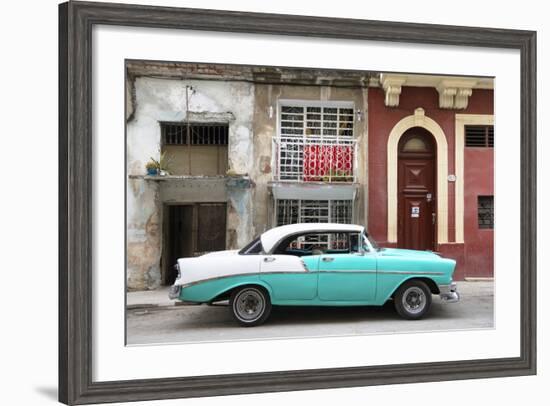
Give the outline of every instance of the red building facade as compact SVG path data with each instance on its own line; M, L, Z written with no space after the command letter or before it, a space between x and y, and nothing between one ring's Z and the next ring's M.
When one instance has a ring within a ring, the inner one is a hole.
M373 237L384 246L419 249L431 249L456 260L458 264L455 279L493 277L493 120L493 87L477 88L470 81L468 90L462 82L448 82L443 84L406 86L406 77L387 77L382 79L382 87L369 88L368 101L368 228Z

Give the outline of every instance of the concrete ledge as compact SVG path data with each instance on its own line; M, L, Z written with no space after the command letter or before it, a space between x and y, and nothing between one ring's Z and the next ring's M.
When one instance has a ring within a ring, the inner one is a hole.
M210 176L202 175L144 175L133 175L131 174L127 176L130 179L140 179L152 181L206 181L211 180L215 181L220 180L226 181L224 180L228 177L225 175L214 175Z
M491 277L465 277L464 280L468 282L493 282L495 278Z

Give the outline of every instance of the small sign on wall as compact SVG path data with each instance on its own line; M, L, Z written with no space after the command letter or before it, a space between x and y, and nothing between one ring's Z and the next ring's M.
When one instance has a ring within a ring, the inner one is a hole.
M417 206L412 206L411 209L411 217L414 218L418 218L420 213L420 208Z

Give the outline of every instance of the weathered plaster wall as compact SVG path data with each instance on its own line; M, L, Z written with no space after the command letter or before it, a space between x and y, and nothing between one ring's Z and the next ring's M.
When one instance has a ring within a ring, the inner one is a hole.
M158 183L136 179L129 179L127 186L127 288L132 289L151 289L157 287L160 283L161 274L160 267L162 231L162 205L159 198L160 189Z
M161 184L160 193L160 200L164 203L170 204L199 203L226 202L227 200L226 181L225 177L219 176L214 177L196 178L186 178L176 181L166 181Z
M358 165L357 169L359 188L354 221L360 224L365 224L367 216L366 200L368 184L367 169L368 165L367 156L367 99L368 89L359 87L307 86L256 84L255 89L254 124L254 150L255 164L251 173L256 185L254 189L254 232L258 234L273 226L273 202L269 193L268 184L273 178L273 166L276 164L272 155L272 137L276 135L278 118L277 107L280 99L299 100L332 101L350 101L354 103L355 110L362 110L363 120L355 122L355 135L358 140ZM270 118L268 112L271 106L274 115Z
M127 124L127 171L129 176L127 191L127 235L128 247L127 280L129 289L152 289L157 287L161 281L160 258L162 250L162 219L163 197L173 203L189 201L189 196L200 194L200 201L220 201L220 191L184 182L177 186L165 182L179 182L175 180L158 182L139 178L145 171L145 163L152 157L159 158L161 130L159 123L164 121L175 122L186 120L186 110L185 85L192 86L195 91L189 101L190 120L195 122L214 121L229 121L228 161L230 170L238 174L251 173L254 166L253 153L253 133L252 124L254 100L253 84L243 82L214 81L165 79L139 77L134 80L134 95L133 114ZM227 235L229 248L244 245L252 237L252 219L250 215L252 204L252 189L227 189L228 208Z

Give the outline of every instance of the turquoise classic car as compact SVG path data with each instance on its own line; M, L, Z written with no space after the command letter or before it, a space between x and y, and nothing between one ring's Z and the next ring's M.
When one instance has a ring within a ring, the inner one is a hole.
M193 258L182 258L177 261L178 276L170 291L170 298L191 303L211 303L227 300L234 319L243 326L256 326L266 321L273 306L380 306L392 299L396 310L405 319L419 319L428 313L432 300L432 295L439 295L444 302L458 302L459 296L452 278L456 263L433 252L378 247L361 225L322 223L302 223L276 227L265 232L242 249L216 252Z

